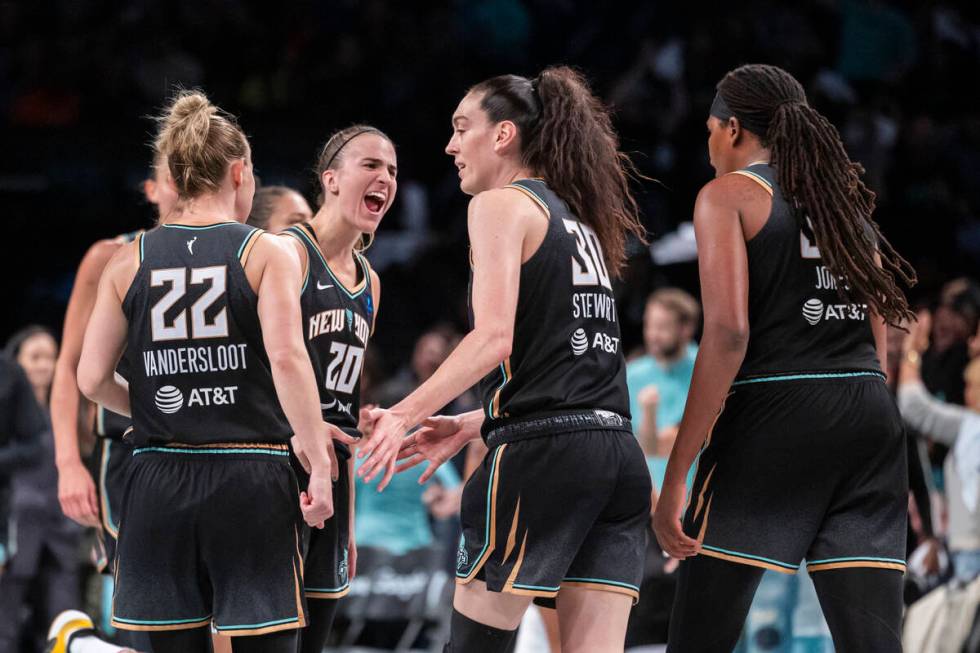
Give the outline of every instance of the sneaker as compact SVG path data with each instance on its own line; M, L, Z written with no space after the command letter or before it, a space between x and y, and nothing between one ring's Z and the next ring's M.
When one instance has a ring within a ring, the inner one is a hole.
M75 637L91 635L95 633L93 621L87 614L77 610L66 610L58 615L53 621L49 630L47 644L44 650L45 653L68 653L71 642Z

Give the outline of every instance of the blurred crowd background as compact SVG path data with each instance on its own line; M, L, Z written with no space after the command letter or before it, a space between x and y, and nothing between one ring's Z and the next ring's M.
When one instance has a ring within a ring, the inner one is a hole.
M568 63L584 70L599 95L612 106L623 146L649 180L635 186L651 243L632 242L629 270L616 290L629 374L634 426L658 483L687 395L699 331L696 252L690 218L696 191L711 178L704 123L717 80L738 64L761 62L783 66L803 81L811 100L840 130L851 156L867 168L866 182L879 195L876 219L892 243L915 266L921 282L908 293L916 307L932 310L928 331L894 332L894 362L908 349L923 350L919 379L907 370L912 479L910 555L921 546L909 577L909 603L951 578L966 582L980 571L980 518L962 498L978 481L958 472L955 463L975 454L958 450L948 422L924 421L935 410L957 414L956 431L980 419L980 389L971 395L968 370L980 309L980 112L972 98L980 64L980 5L952 2L821 0L797 3L751 0L717 9L656 1L480 0L417 4L363 0L268 2L237 0L133 0L77 2L0 0L0 139L7 154L0 162L0 254L4 275L0 338L24 366L38 400L45 404L63 315L79 260L93 241L153 224L154 211L140 191L149 170L152 116L176 86L203 88L215 103L237 115L251 140L256 171L264 185L288 185L315 206L313 165L324 139L337 128L360 121L374 124L391 136L398 149L399 193L368 254L385 289L364 383L365 402L391 405L431 374L466 328L467 249L464 196L445 148L452 111L470 84L506 71L531 76L550 63ZM382 495L358 495L357 539L368 552L338 636L349 644L389 648L427 645L439 627L454 562L459 492L468 467L464 455L424 489L406 475ZM53 607L72 600L100 610L105 582L91 573L84 533L59 518L48 444L37 467L27 468L0 451L0 477L11 490L11 511L51 535L26 572L0 576L0 651L33 651ZM830 651L826 633L805 580L766 579L748 623L743 651ZM629 634L631 647L664 642L675 571L651 542L648 579ZM465 395L451 409L467 409L474 399ZM898 391L899 368L889 378Z

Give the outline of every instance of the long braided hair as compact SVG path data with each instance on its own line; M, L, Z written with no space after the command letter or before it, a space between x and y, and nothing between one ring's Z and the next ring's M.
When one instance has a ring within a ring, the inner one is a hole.
M742 66L726 74L717 86L718 93L744 127L757 134L770 153L779 186L796 213L802 229L808 220L825 264L840 281L838 289L844 299L868 304L888 323L896 326L914 315L896 281L896 276L908 287L917 282L915 270L891 245L872 218L876 195L860 180L865 168L849 158L836 128L821 114L807 103L804 89L792 75L777 66L753 64Z

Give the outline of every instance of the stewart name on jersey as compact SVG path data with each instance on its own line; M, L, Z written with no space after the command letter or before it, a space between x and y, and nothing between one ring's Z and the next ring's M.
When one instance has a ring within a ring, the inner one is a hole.
M549 220L548 230L539 248L521 267L519 293L511 355L484 379L481 385L484 413L483 434L510 422L558 414L600 410L629 419L629 406L618 318L610 278L598 238L591 228L579 220L542 179L522 179L508 186L525 194L543 209Z
M137 237L138 270L122 306L129 323L128 346L126 353L135 444L170 442L201 444L232 442L275 442L288 440L292 432L277 398L257 312L258 298L248 282L244 267L252 248L264 231L235 222L223 222L207 226L163 225Z
M358 265L358 281L352 289L346 288L332 272L321 252L314 231L305 223L290 227L285 232L300 241L307 251L307 274L302 291L301 302L306 344L318 382L323 420L356 437L361 436L357 428L359 415L361 374L365 352L373 327L375 309L372 295L370 267L365 258L359 254L355 254ZM344 457L349 456L349 449L343 443L335 443L335 449Z

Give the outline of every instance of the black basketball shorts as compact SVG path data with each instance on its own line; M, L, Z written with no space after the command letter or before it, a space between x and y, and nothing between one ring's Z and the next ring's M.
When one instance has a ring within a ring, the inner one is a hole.
M603 421L571 416L583 424L574 430L558 430L570 417L563 415L510 425L488 435L489 453L463 489L461 515L463 531L457 555L457 583L466 584L476 579L484 581L490 591L554 599L562 588L577 586L626 594L637 600L642 576L650 515L651 482L643 454L629 428L629 421L618 418L625 428L602 428Z
M303 524L302 535L305 566L304 576L305 596L309 599L338 599L348 594L350 590L348 559L350 507L350 478L348 462L338 451L339 477L333 484L333 497L334 515L326 521L322 529L313 529ZM309 477L296 458L291 455L291 461L301 489L305 491Z
M825 373L759 378L735 383L700 455L697 470L683 524L685 533L701 542L701 554L793 574L805 558L808 572L853 567L880 568L904 571L908 487L905 436L896 405L880 375L868 373Z
M112 622L115 627L128 630L176 630L214 625L219 632L231 636L256 635L305 626L305 599L303 595L303 563L300 551L300 514L297 484L286 444L257 444L235 443L196 446L172 443L164 446L150 445L135 448L122 504Z

